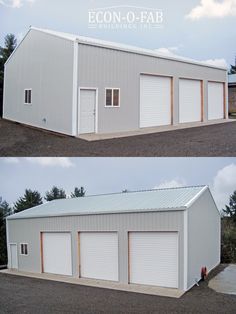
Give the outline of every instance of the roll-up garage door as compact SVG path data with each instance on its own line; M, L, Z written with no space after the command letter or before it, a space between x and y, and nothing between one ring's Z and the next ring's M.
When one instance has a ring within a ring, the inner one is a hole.
M166 125L171 125L171 78L166 77L145 75L141 75L140 84L140 127L150 127Z
M109 232L96 232L92 233L88 232L89 233L80 233L80 259L81 273L81 277L85 278L100 279L105 280L118 281L118 238L117 233Z
M208 120L219 119L223 119L224 117L224 85L223 83L209 82L208 85Z
M49 273L65 275L72 275L72 271L71 238L71 233L42 233L43 261L43 270L45 273Z
M179 122L182 123L194 122L201 121L201 81L197 80L181 79L179 81Z
M165 287L178 288L178 233L172 232L131 232L129 235L129 247L130 269L130 283L149 285Z

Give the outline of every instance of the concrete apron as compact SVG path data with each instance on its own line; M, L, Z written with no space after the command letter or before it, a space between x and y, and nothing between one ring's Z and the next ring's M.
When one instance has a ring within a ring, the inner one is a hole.
M31 273L12 270L2 270L1 273L12 275L16 275L26 277L41 279L54 281L67 283L71 284L75 284L93 287L109 289L122 291L138 293L151 295L169 297L176 298L180 298L185 292L181 290L177 289L141 285L129 284L123 284L119 283L100 280L96 280L80 278L76 278L67 276L48 274L44 273L40 274L36 273Z
M212 279L210 281L208 286L217 292L236 295L236 265L234 264L232 264L227 267L215 277Z
M184 123L176 125L170 125L157 127L143 128L140 129L135 131L119 132L115 133L99 134L91 133L93 134L84 134L79 136L79 138L88 141L106 140L107 139L122 138L126 137L142 135L149 134L160 133L170 131L193 128L197 127L215 125L225 123L235 122L236 124L236 119L221 119L219 120L213 120L205 122L198 122Z

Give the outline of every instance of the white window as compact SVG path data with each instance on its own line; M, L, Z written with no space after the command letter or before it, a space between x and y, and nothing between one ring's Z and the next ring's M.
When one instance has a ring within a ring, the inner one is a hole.
M28 105L31 105L32 103L32 89L25 89L24 98L24 103Z
M24 243L21 243L20 246L20 254L23 255L28 255L28 244Z
M120 107L120 89L118 88L106 88L106 100L105 107Z

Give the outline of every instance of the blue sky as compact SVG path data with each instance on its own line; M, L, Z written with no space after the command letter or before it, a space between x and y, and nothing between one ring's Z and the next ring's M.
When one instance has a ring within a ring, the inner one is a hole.
M236 51L235 43L236 27L236 0L182 0L178 1L168 0L161 0L157 1L151 0L93 0L84 1L80 0L49 0L0 0L0 19L1 23L0 42L2 46L4 37L8 33L14 33L20 38L26 32L30 25L43 28L47 28L65 32L69 32L102 39L115 41L152 49L157 49L161 48L168 53L172 53L199 60L216 60L217 63L225 61L229 64L234 62ZM94 8L103 7L120 5L140 6L163 9L164 19L163 28L159 29L143 30L122 30L88 29L88 11Z
M209 185L217 203L220 208L228 202L229 195L236 189L236 158L0 158L0 196L4 199L11 203L15 202L17 198L23 194L26 188L37 189L43 194L54 185L64 188L69 195L75 186L84 186L88 195L107 193L120 192L125 189L132 190L153 189L151 188L193 185Z

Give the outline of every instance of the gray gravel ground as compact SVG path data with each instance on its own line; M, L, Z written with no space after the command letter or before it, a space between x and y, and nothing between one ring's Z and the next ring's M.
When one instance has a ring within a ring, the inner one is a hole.
M112 139L92 142L88 142L83 140L66 136L51 133L31 128L15 123L0 119L0 156L60 156L77 157L81 156L88 157L92 156L115 157L120 157L124 156L133 157L140 157L167 156L171 157L178 156L190 156L194 157L203 156L236 156L236 123L228 123L166 132L116 139Z
M228 314L235 313L236 305L236 296L217 293L208 287L208 281L200 283L200 287L195 287L179 299L139 294L75 285L43 280L3 274L0 273L0 314L10 313L14 314L23 313L36 313L41 314L49 313L84 313L131 313L136 314L140 313L144 314L153 313L218 313L226 313ZM220 270L224 269L225 265L220 265L217 269L212 272L209 279L216 275Z

